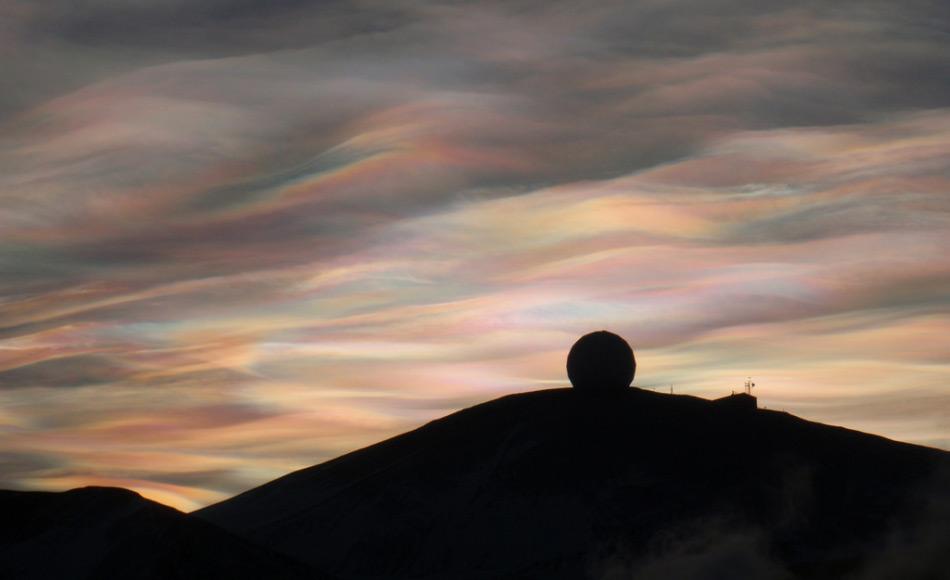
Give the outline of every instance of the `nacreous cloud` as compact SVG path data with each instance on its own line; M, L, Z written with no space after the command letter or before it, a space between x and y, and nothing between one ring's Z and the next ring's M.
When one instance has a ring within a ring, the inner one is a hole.
M0 487L61 488L90 483L125 485L181 507L198 506L497 394L564 384L563 357L577 336L606 327L627 337L638 352L638 381L704 395L721 395L755 374L765 405L921 443L949 447L946 344L950 232L950 82L942 71L950 12L938 3L689 1L605 2L581 10L575 2L271 2L256 7L238 0L138 2L15 2L0 8L3 74L0 83Z

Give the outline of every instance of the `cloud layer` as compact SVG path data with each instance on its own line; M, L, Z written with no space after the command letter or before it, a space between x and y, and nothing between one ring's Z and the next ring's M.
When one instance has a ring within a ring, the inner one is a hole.
M950 84L945 69L950 12L942 3L682 1L606 2L581 10L576 3L322 2L138 2L13 2L0 6L4 43L0 106L0 454L4 487L60 489L90 483L122 485L183 508L195 507L499 394L566 384L562 359L578 334L603 327L625 334L639 355L639 384L708 396L725 395L753 374L763 403L804 416L925 444L950 448L950 350L943 339L950 327Z

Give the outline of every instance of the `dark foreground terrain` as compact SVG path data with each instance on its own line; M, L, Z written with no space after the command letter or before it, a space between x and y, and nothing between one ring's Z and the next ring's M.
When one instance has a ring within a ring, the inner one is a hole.
M166 506L145 499L133 492L119 488L87 487L61 493L0 491L0 578L48 580L80 578L149 579L255 579L278 578L294 579L321 578L303 564L237 537L217 527Z
M455 413L411 432L287 476L187 516L126 492L88 489L56 494L0 495L5 516L0 533L0 575L46 565L75 572L32 577L117 578L198 578L503 579L808 578L905 579L950 578L950 453L802 420L786 413L754 409L753 399L742 396L715 401L636 390L591 395L562 389L509 396Z

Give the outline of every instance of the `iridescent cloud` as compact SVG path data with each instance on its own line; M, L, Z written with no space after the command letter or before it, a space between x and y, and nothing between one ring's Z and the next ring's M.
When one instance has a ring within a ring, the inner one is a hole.
M574 3L274 2L253 10L242 1L128 3L95 0L79 11L66 2L10 2L0 8L4 71L0 84L0 458L3 487L58 489L94 483L126 486L179 507L193 508L503 393L565 385L563 357L579 333L606 327L626 335L638 350L639 385L707 396L723 396L754 374L763 404L815 419L945 448L950 447L947 332L950 289L950 84L940 71L950 13L935 4L806 3L791 8L780 2L605 2L581 11Z

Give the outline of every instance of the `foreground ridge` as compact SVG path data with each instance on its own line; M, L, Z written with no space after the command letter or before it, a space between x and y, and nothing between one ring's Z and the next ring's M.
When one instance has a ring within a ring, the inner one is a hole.
M950 537L950 518L932 505L948 505L949 453L803 420L783 412L756 409L754 397L743 394L712 401L681 395L666 395L634 388L616 392L588 393L558 389L507 396L447 416L408 433L286 476L194 514L253 541L345 578L590 578L641 576L689 577L690 568L748 570L738 577L837 577L890 567L914 550L914 565L926 572L946 559L938 538Z
M102 578L115 579L243 579L276 578L295 580L328 578L311 567L234 535L210 523L149 500L129 490L106 487L86 487L59 493L46 492L0 491L0 578L31 580Z

